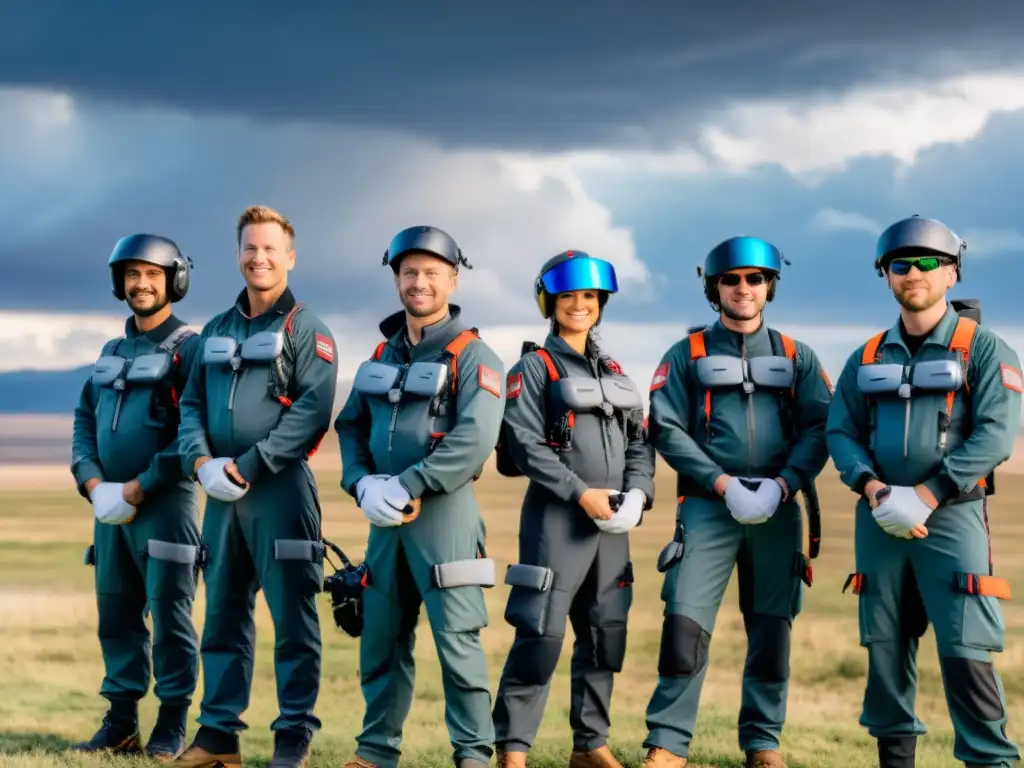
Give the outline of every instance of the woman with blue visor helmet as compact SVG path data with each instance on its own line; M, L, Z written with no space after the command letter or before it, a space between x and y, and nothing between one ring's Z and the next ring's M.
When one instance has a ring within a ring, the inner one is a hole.
M654 454L645 437L642 394L618 365L600 351L595 332L609 296L619 290L613 265L579 251L566 251L545 262L533 287L542 317L551 319L551 328L542 348L526 343L523 356L509 371L503 433L498 450L499 472L525 475L529 481L521 509L518 563L510 566L505 579L511 588L504 618L517 630L496 695L494 718L498 766L521 768L540 726L552 675L560 657L567 623L571 621L575 638L572 663L570 719L575 735L570 767L622 768L607 746L613 675L622 669L633 580L627 533L653 503Z

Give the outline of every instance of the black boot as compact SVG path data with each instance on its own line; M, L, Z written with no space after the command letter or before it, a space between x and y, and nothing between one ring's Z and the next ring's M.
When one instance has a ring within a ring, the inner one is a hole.
M309 755L309 751L312 735L307 729L283 729L275 732L275 747L273 756L267 768L301 768L305 765Z
M168 762L175 759L184 749L186 736L186 724L188 709L188 705L166 705L162 704L159 710L158 717L145 749L146 754L162 762Z
M899 737L879 737L878 742L878 753L880 768L914 768L916 751L916 736L901 736Z
M141 751L136 702L112 702L110 708L104 715L100 727L89 741L72 744L69 748L74 751L93 752L108 750L114 753L133 754Z

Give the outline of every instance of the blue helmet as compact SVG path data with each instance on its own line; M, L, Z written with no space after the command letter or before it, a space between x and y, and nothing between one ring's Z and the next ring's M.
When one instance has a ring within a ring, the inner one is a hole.
M944 224L936 219L922 218L916 215L897 221L884 230L877 241L875 262L874 267L881 277L889 261L902 253L923 252L947 257L954 260L959 280L962 256L967 247L966 242Z
M703 278L705 295L712 304L717 306L718 293L714 278L730 270L745 268L754 268L770 272L775 280L779 279L783 262L789 263L779 249L768 241L756 237L738 236L726 240L714 247L706 256L703 268L698 267L698 276ZM774 297L775 285L773 280L768 290L768 301Z
M542 316L549 319L554 311L554 302L549 298L565 292L580 290L596 290L601 292L601 304L602 308L609 294L619 291L615 268L611 263L591 256L583 251L567 250L551 258L543 265L535 282L535 297Z

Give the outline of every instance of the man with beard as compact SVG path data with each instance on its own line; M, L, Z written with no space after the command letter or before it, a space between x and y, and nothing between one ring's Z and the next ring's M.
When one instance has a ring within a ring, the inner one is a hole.
M659 681L647 709L646 767L673 768L686 765L718 610L735 565L739 572L739 601L748 640L739 723L739 743L748 767L785 768L777 749L786 714L791 628L802 602L802 579L811 584L809 557L802 552L802 519L794 494L803 491L810 517L810 558L816 557L820 527L813 482L827 461L824 431L831 394L829 383L817 357L808 346L764 325L762 308L773 299L783 259L776 246L757 238L736 236L718 245L707 256L703 270L705 295L720 317L713 326L695 328L664 355L652 379L649 418L650 441L678 475L677 533L659 556L658 569L666 575L662 594L666 605L659 660Z
M202 330L203 358L192 370L181 404L180 448L184 470L197 476L207 495L202 534L209 553L204 568L207 605L201 648L204 682L198 731L192 744L175 763L184 768L241 766L238 732L247 727L240 715L248 707L255 649L254 607L257 592L262 588L274 624L274 659L279 715L271 725L275 742L272 768L293 768L305 764L313 734L321 725L314 712L320 686L321 640L316 598L322 587L321 513L315 479L307 461L329 429L338 376L334 340L323 321L296 301L286 281L295 264L294 229L284 215L257 205L244 211L237 224L238 266L246 284L231 308L213 318Z
M1004 648L1004 624L998 600L1011 597L1007 581L994 576L985 503L985 478L1010 457L1019 428L1022 382L1019 357L997 334L955 311L946 294L960 279L962 255L967 244L940 222L915 216L894 223L879 237L875 266L900 305L899 321L858 348L849 358L838 381L827 425L828 448L842 479L857 494L855 530L856 571L846 582L859 597L860 641L868 650L868 676L860 722L876 739L882 768L906 768L915 764L916 738L927 731L915 714L917 645L930 622L934 627L947 703L955 734L953 755L970 766L1015 766L1020 753L1006 733L1007 714L1004 692L990 655Z
M189 287L191 261L166 237L137 233L119 240L109 260L114 295L131 308L124 335L106 342L74 412L71 470L81 495L92 502L95 516L93 543L86 552L86 563L95 566L99 639L106 673L99 693L111 703L99 729L89 741L71 746L77 751L141 752L137 702L146 694L153 671L155 694L162 704L144 752L166 763L184 747L187 712L197 683L198 659L197 639L191 616L200 560L198 512L195 484L182 473L177 449L178 401L197 350L197 335L172 313L171 304L184 299ZM148 602L154 629L150 661L150 635L144 620Z
M346 768L397 767L403 726L413 698L414 634L422 602L425 606L441 667L448 727L457 768L489 766L494 741L488 671L479 631L489 623L482 588L495 585L494 562L486 556L484 527L472 485L497 442L504 409L505 374L499 357L460 320L461 309L448 301L456 287L460 265L469 266L453 238L438 228L418 225L396 234L384 255L384 265L391 265L403 309L379 324L385 340L358 370L351 393L336 422L343 464L342 488L353 496L371 524L366 556L370 576L364 594L364 631L360 645L360 673L366 712L355 758Z

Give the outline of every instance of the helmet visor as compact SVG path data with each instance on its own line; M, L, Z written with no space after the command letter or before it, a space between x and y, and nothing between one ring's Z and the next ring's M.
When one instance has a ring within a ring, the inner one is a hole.
M541 277L541 282L546 292L553 295L578 290L599 290L613 293L618 291L618 285L614 267L608 262L590 257L571 258L556 265Z
M730 270L742 268L757 268L770 270L777 273L781 271L781 254L775 246L763 239L751 237L737 237L720 244L709 254L705 271L708 276L717 275Z

